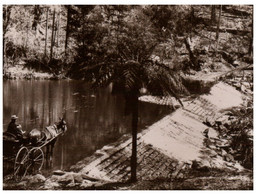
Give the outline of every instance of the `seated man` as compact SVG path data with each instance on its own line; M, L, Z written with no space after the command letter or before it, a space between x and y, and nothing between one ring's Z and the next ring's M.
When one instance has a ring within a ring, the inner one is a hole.
M7 132L11 133L16 136L16 138L20 140L23 139L24 130L23 132L21 129L21 125L17 125L16 123L16 119L19 118L15 115L12 115L11 117L11 121L8 126L7 131Z

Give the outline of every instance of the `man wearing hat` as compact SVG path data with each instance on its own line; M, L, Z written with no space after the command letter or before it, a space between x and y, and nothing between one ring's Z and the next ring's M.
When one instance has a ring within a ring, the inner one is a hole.
M18 139L22 139L23 135L24 132L21 130L21 125L17 125L16 123L16 119L17 119L19 118L15 115L12 115L11 117L11 121L8 126L7 131L8 132L14 134L16 136L17 136Z

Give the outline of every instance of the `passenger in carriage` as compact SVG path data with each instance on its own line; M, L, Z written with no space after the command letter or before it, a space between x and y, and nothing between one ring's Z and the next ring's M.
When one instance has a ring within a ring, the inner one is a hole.
M7 131L8 132L16 136L17 139L22 140L23 138L23 134L26 132L22 131L21 126L22 125L18 125L17 126L16 121L18 118L16 115L12 115L11 118L11 120L8 126Z

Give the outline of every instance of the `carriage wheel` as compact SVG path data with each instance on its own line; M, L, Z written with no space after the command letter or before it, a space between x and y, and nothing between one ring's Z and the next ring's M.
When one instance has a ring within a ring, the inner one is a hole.
M18 152L15 159L14 166L14 177L16 180L21 179L26 175L26 170L25 165L28 159L28 149L26 147L22 147Z
M38 148L34 148L29 151L29 163L27 164L27 168L25 169L31 173L37 172L40 171L44 163L44 154L42 150L43 149Z

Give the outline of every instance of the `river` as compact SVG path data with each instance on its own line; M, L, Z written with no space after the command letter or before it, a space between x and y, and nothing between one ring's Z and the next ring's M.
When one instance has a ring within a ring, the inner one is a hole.
M122 95L111 95L111 86L93 91L88 84L83 81L66 80L58 81L32 80L5 80L3 83L3 125L4 131L6 130L12 114L16 114L19 117L17 123L22 125L22 129L27 132L34 128L42 129L57 122L59 117L64 117L68 126L68 130L65 135L59 137L54 149L53 166L50 171L54 169L66 169L85 157L89 156L105 145L113 142L125 134L130 133L131 129L131 115L125 115L125 101ZM139 131L152 124L167 114L171 112L169 108L162 106L148 103L140 102L139 107Z

